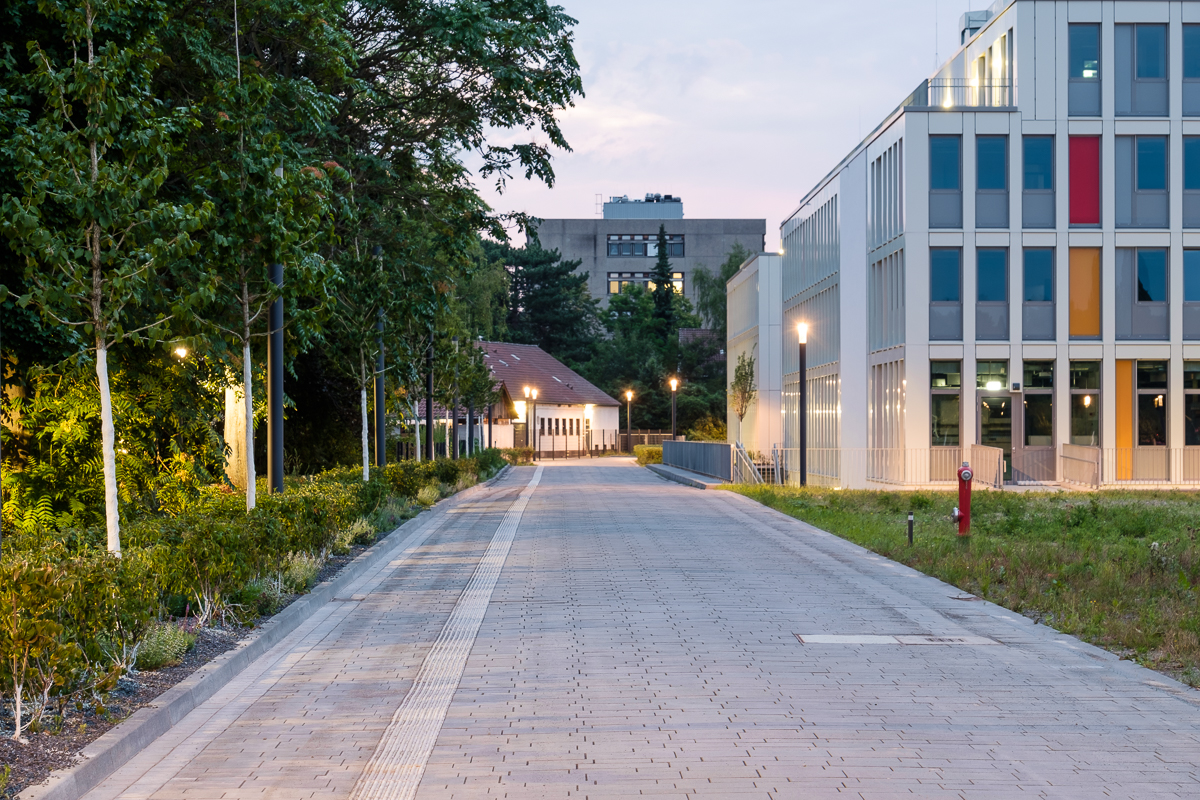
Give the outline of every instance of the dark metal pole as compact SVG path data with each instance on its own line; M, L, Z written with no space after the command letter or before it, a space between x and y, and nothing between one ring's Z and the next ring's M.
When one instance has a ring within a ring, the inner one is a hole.
M452 433L451 437L452 443L452 450L449 456L454 459L458 459L459 455L458 428L458 416L459 412L458 401L458 366L457 362L458 346L458 339L455 335L453 339L455 354L454 376L452 396L452 409L451 413L452 419Z
M284 371L283 356L283 301L281 297L272 302L269 317L268 375L268 483L270 492L281 493L284 489L283 375ZM270 279L276 287L281 289L283 285L283 264L278 263L270 265Z
M488 443L488 450L493 447L492 409L493 403L489 402L487 410L488 436L487 435Z
M376 326L379 334L377 338L377 346L378 350L374 388L376 439L376 466L383 469L387 461L386 444L386 418L384 374L385 370L385 357L383 349L383 340L384 322L382 310L380 310Z
M908 544L913 546L914 538L914 511L908 511L907 526Z
M800 378L799 399L799 442L800 446L799 461L799 482L801 486L807 486L807 389L806 366L806 342L800 342L799 347L799 374Z
M434 419L433 377L434 343L432 329L426 353L426 423L425 446L427 460L434 461L434 451L433 435Z
M468 458L474 455L474 409L473 400L468 400L467 409L467 447L466 454Z
M631 396L627 393L627 441L626 443L628 448L630 448L624 452L632 452L632 438L631 415Z
M672 393L671 414L671 421L672 441L674 441L676 434L676 397L677 393L673 389Z

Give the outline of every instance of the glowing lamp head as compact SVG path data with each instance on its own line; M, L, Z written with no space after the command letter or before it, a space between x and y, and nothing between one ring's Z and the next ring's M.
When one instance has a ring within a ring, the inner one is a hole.
M536 401L538 394L538 390L535 388L531 390L531 396L532 400Z
M1002 384L998 381L989 381L985 383L985 388L990 391L996 391L1002 389Z
M524 397L529 398L531 394L531 390L529 386L525 386L523 392L524 390Z
M631 390L627 390L625 394L626 396L627 401L631 401L633 396L633 392Z
M807 344L807 339L808 327L807 323L800 323L797 326L798 338L799 344Z
M671 378L669 382L670 382L671 389L673 392L677 390L678 384L678 380L675 378Z
M180 345L174 348L173 352L178 358L182 359L186 358L189 352L186 346Z
M1092 402L1092 399L1090 395L1085 395L1083 399L1083 404L1085 408L1089 408Z

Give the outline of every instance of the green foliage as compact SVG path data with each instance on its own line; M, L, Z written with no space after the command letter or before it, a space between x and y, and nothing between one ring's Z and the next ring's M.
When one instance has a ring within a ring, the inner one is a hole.
M505 460L512 465L517 466L532 464L534 457L534 449L530 447L522 448L508 448L501 451Z
M662 464L662 449L661 445L634 445L634 454L638 464L644 466L648 464Z
M740 423L754 402L756 394L755 369L755 360L753 356L742 352L739 357L729 389L729 399L734 412L738 417Z
M441 491L437 484L430 483L420 489L417 494L416 499L419 504L426 508L430 507L436 503L441 497Z
M687 433L688 440L695 441L702 441L723 442L727 441L727 428L725 420L709 416L701 419L690 428Z
M691 277L696 309L707 327L717 332L717 340L722 343L728 341L726 291L726 284L739 270L751 253L737 242L714 274L701 267L693 270Z
M306 553L291 553L285 561L281 573L281 582L285 590L294 593L303 593L308 591L316 582L321 566L321 560L316 556Z
M138 669L151 671L178 664L182 658L195 644L196 636L178 624L170 622L160 622L151 627L137 648L136 665Z
M972 537L963 541L949 515L958 498L950 492L901 493L737 486L733 490L1003 606L1196 684L1200 676L1200 610L1196 588L1200 583L1200 499L1195 493L1175 492L1023 493L977 492L972 499ZM907 546L906 519L909 508L916 511L915 546Z
M672 268L668 256L667 236L664 225L660 224L660 230L657 236L657 256L651 279L653 284L652 296L654 303L653 319L656 323L656 332L663 337L662 347L669 352L673 344L671 340L676 333L678 324L674 299L675 290L672 280Z

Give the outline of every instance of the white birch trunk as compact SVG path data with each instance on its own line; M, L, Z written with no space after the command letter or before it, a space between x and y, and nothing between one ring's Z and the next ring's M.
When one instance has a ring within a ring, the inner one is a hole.
M245 404L245 393L235 386L225 388L225 415L224 438L228 451L226 458L225 471L230 481L238 490L245 492L247 464L245 427L246 423Z
M415 461L421 462L421 446L422 444L421 431L420 410L419 405L414 403L411 406L415 422Z
M115 433L113 421L111 396L107 364L107 354L106 343L101 339L97 339L97 348L96 372L100 389L101 409L102 454L107 538L108 550L119 558L121 551L119 526L117 481L115 461Z
M360 389L360 398L362 429L361 439L362 449L363 482L369 481L370 466L369 451L369 424L365 366L360 369L361 380Z
M254 431L252 381L252 367L250 346L248 338L243 343L243 393L245 410L246 484L246 506L248 512L256 507L256 473L254 451Z

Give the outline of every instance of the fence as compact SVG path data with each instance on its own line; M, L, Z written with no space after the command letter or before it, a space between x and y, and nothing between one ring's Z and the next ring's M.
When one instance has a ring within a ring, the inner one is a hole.
M1012 88L1007 82L982 83L975 80L956 78L940 78L923 81L902 105L918 107L1006 107L1014 105Z
M962 451L957 447L919 449L875 448L809 448L807 462L807 484L814 486L856 488L867 488L881 484L891 485L932 486L955 482ZM765 480L788 485L800 485L800 451L797 447L774 450L770 464L763 462Z
M667 431L641 430L634 430L631 434L620 430L618 437L623 452L632 453L635 445L660 445L671 438L671 433Z
M1064 444L1061 447L1060 457L1062 472L1062 482L1093 488L1098 488L1101 481L1101 472L1102 450L1098 447Z
M970 464L973 475L973 484L1001 490L1005 482L1005 461L1003 449L979 445L967 445L967 456L966 461Z
M731 445L727 443L715 442L700 442L672 441L662 441L663 453L662 464L732 482L732 468Z

